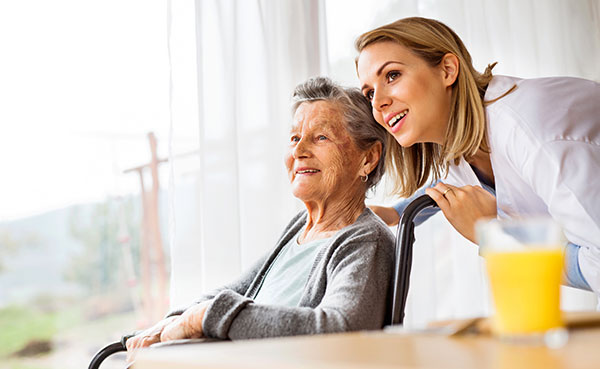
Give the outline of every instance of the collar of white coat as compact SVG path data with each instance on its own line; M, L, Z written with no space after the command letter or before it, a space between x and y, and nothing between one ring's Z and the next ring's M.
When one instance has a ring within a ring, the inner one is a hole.
M482 187L480 182L472 168L468 162L463 158L461 158L458 164L450 164L447 176L444 178L443 182L455 186L460 187L469 185Z
M501 97L509 91L515 86L517 86L522 79L520 78L506 76L500 75L494 75L488 86L484 97L484 101L493 101Z

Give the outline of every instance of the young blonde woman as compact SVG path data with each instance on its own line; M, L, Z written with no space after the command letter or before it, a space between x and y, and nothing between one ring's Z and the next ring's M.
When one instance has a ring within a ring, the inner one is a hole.
M492 75L493 63L481 74L473 68L470 55L460 39L449 27L435 20L422 18L405 18L365 33L357 39L357 71L363 93L371 102L374 119L390 133L388 148L388 174L395 178L398 196L411 197L420 188L432 197L451 224L467 239L474 241L474 224L479 218L492 216L505 217L547 214L560 223L569 242L566 248L566 282L574 287L591 290L600 296L600 136L600 85L592 81L564 77L528 79ZM373 207L389 225L395 223L406 202L401 202L393 208ZM440 181L423 190L432 178Z

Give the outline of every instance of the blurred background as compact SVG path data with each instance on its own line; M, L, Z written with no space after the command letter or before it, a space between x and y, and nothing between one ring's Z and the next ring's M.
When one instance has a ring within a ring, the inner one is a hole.
M439 19L455 29L471 52L477 70L497 60L495 73L529 77L567 75L600 81L600 0L262 0L9 0L0 2L0 219L0 368L43 369L85 367L98 348L162 317L170 308L188 303L201 292L231 280L273 245L284 226L300 207L289 191L282 160L291 118L289 99L294 86L312 75L326 75L345 85L356 86L354 40L360 33L402 17L419 15ZM418 228L406 322L416 327L432 320L490 314L489 291L477 249L450 228L442 216L436 216ZM571 310L594 308L593 295L565 288L563 307ZM369 203L390 204L397 200L386 193L385 180L369 198ZM121 368L123 356L106 363Z

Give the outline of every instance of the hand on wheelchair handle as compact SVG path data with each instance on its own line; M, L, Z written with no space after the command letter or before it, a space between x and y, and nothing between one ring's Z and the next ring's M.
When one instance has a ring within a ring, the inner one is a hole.
M476 243L475 236L475 224L478 220L495 217L497 212L496 198L491 194L479 186L468 186L458 187L440 182L435 187L426 189L426 193L435 201L444 214L446 218L459 233L472 242Z

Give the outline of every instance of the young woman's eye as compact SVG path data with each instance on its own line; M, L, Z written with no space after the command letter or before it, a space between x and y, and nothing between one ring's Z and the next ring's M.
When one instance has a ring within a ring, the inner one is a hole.
M392 82L393 81L401 75L400 72L396 71L391 71L386 74L386 78L388 82Z
M373 100L374 92L373 90L370 90L368 91L363 95L370 101L372 101Z

